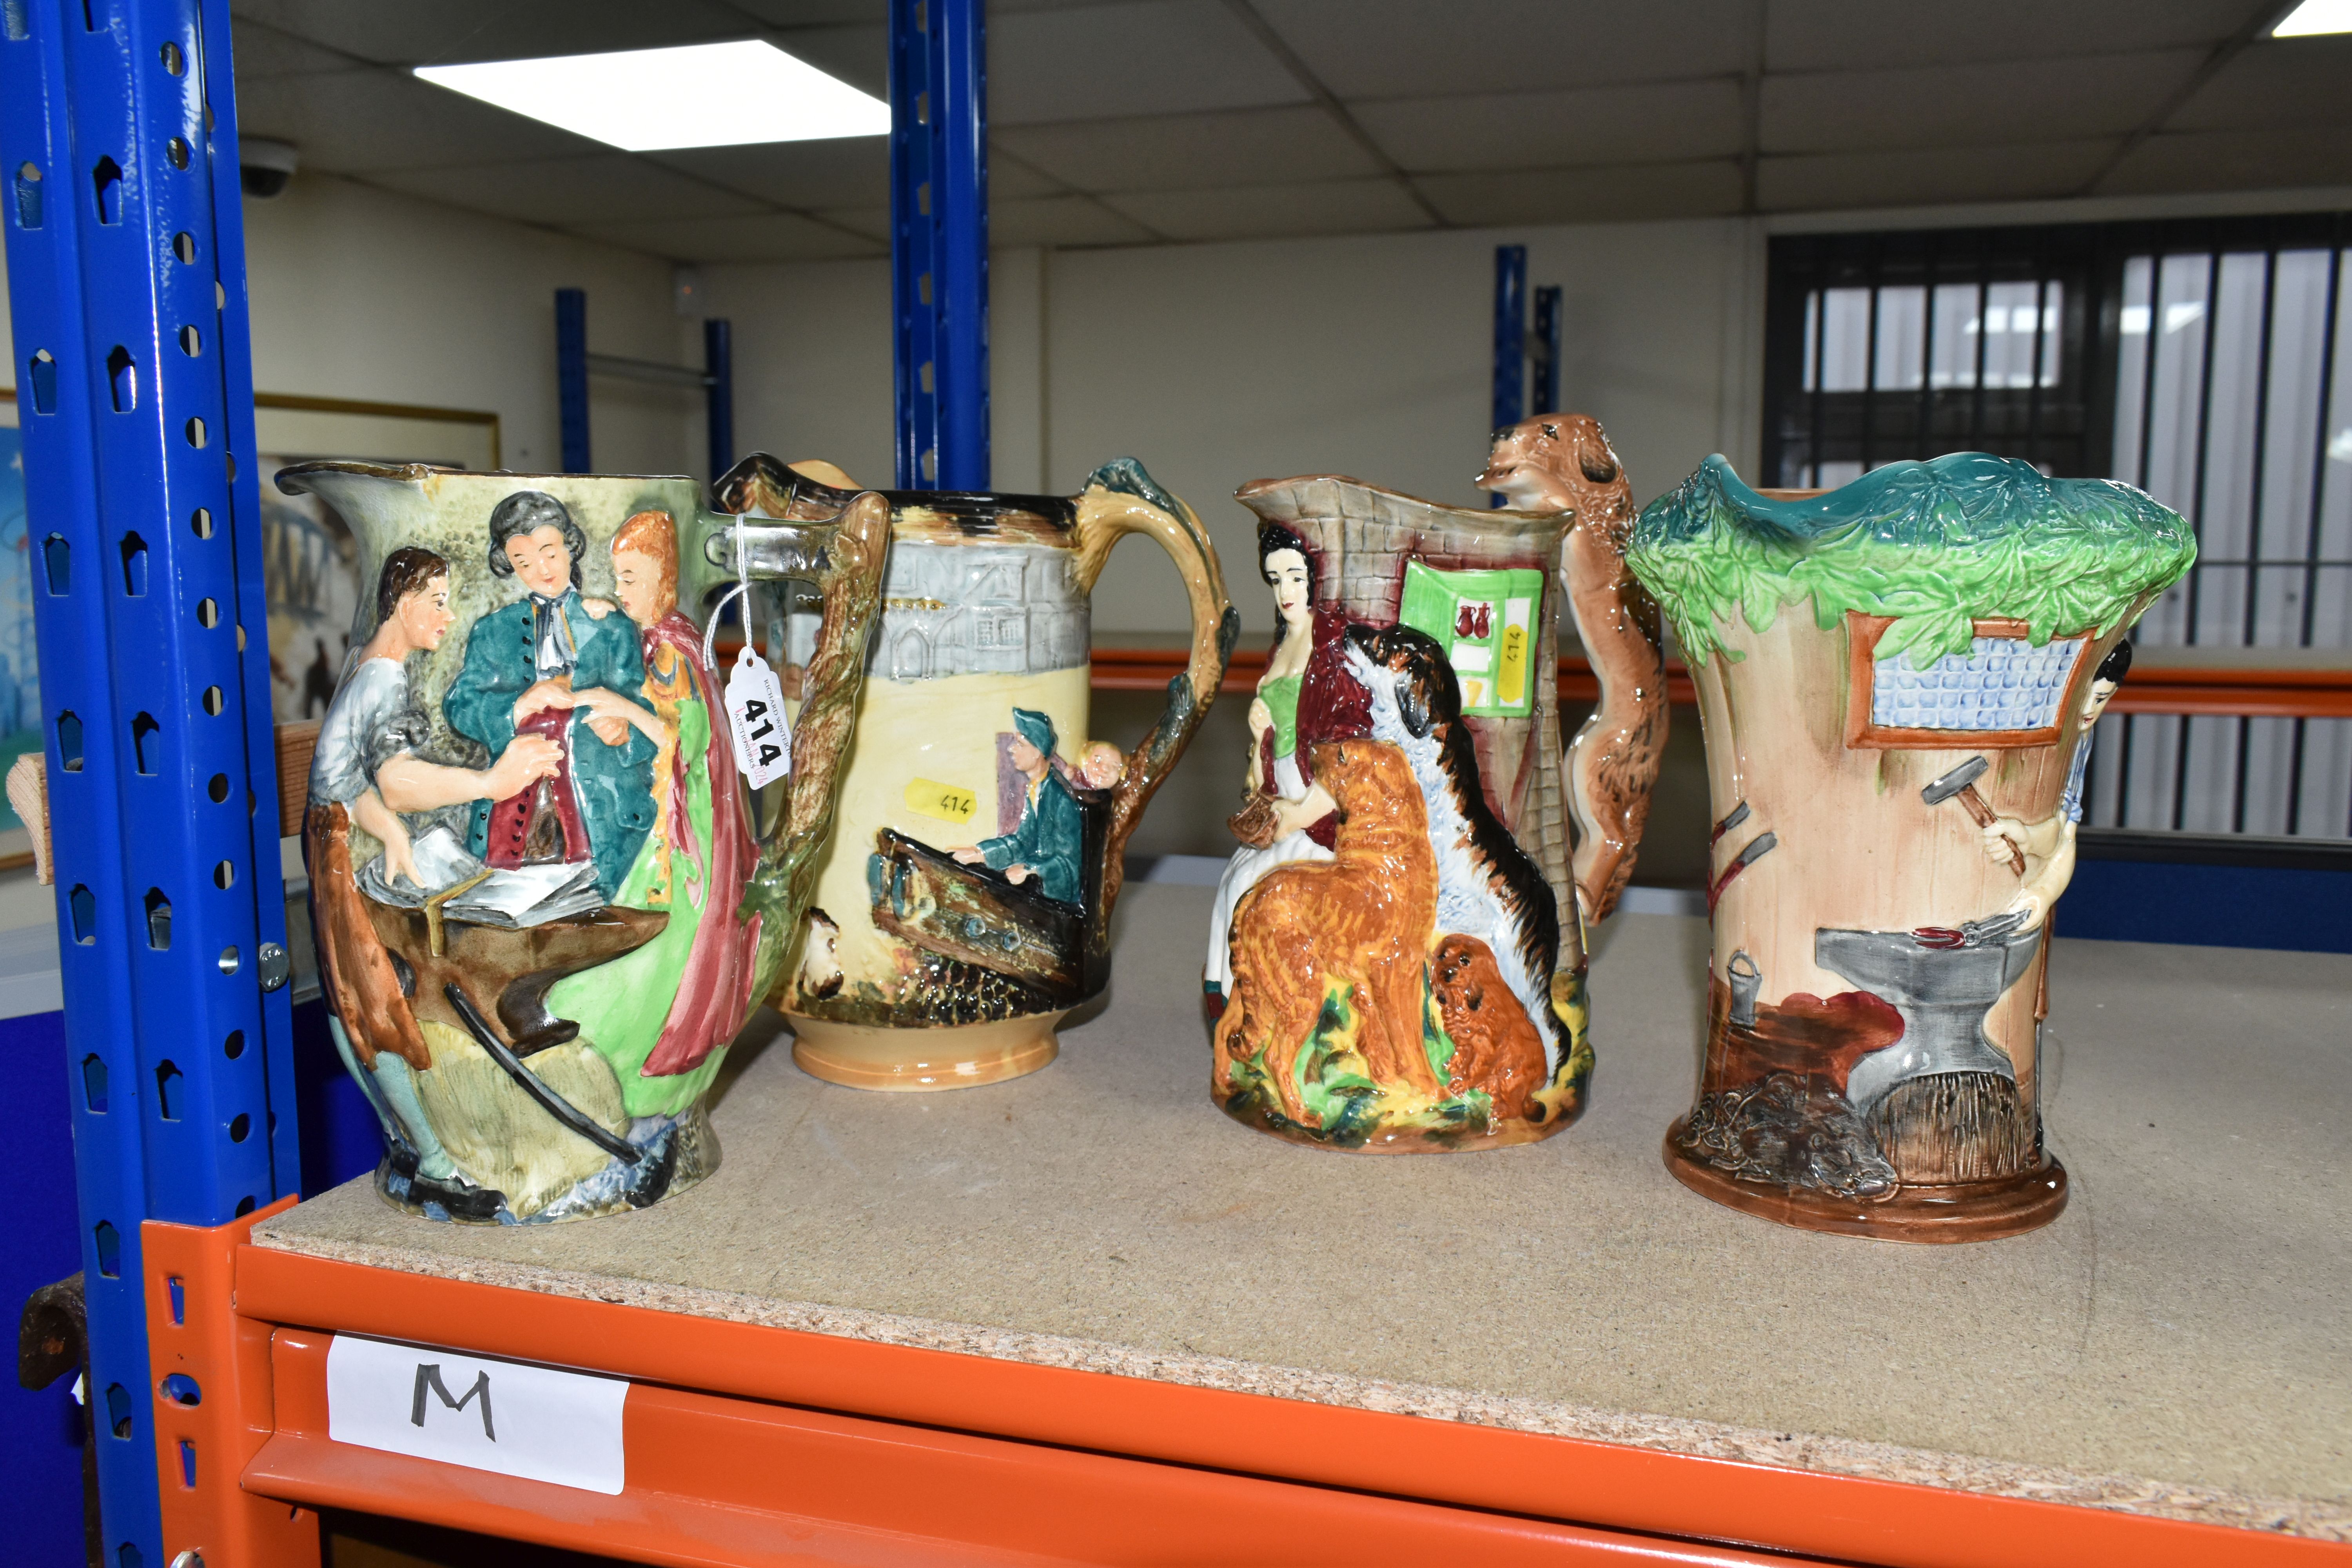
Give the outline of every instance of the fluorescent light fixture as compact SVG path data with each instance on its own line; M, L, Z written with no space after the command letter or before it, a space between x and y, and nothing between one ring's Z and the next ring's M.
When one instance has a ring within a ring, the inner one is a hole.
M423 80L627 151L637 152L887 134L891 116L887 104L761 40L414 68Z
M2272 37L2280 38L2347 33L2352 31L2352 0L2303 0L2273 28Z

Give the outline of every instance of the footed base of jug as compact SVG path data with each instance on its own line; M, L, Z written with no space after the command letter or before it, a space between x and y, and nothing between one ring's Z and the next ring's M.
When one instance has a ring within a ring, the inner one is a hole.
M1662 1152L1669 1172L1688 1189L1726 1206L1795 1228L1926 1245L1993 1240L2032 1231L2054 1220L2066 1205L2069 1184L2065 1170L2056 1159L2046 1155L2039 1168L1996 1180L1951 1185L1905 1185L1886 1199L1841 1198L1825 1193L1744 1181L1686 1154L1677 1147L1680 1122L1667 1135Z
M1018 1078L1045 1068L1059 1054L1055 1029L1068 1013L1063 1010L983 1023L930 1027L876 1026L786 1015L796 1037L793 1058L803 1069L826 1081L857 1089L887 1092L927 1092L972 1088Z

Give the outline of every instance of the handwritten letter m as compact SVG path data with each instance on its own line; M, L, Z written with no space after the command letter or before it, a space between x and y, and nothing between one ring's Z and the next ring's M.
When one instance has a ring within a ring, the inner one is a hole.
M485 1438L495 1442L488 1374L486 1370L478 1373L476 1381L463 1397L453 1399L443 1382L439 1363L418 1363L415 1379L411 1422L420 1429L425 1423L427 1390L438 1397L444 1407L460 1412L478 1395L480 1401L480 1415Z

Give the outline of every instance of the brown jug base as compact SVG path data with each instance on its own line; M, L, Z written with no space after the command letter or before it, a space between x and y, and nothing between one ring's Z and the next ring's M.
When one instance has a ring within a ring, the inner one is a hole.
M2040 1168L1993 1181L1946 1186L1906 1185L1886 1200L1843 1199L1819 1193L1742 1181L1685 1154L1675 1146L1680 1122L1668 1133L1662 1151L1668 1171L1688 1189L1728 1207L1795 1228L1882 1240L1927 1244L1986 1241L2023 1234L2053 1221L2066 1205L2069 1184L2063 1166L2047 1155Z
M865 1026L787 1015L795 1036L794 1062L814 1077L845 1087L885 1092L931 1092L978 1087L1025 1076L1050 1064L1059 1053L1055 1029L1068 1013L1063 1010L978 1024L922 1028Z

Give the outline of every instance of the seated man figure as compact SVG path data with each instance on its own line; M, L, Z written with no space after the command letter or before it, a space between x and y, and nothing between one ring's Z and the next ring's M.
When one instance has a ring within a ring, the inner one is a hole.
M1007 881L1017 886L1034 879L1045 897L1073 905L1081 903L1083 821L1076 797L1051 763L1057 739L1051 718L1040 711L1016 708L1012 710L1016 732L1011 750L1012 763L1028 782L1022 816L1013 832L950 851L957 861L966 864L982 863L1005 872Z

